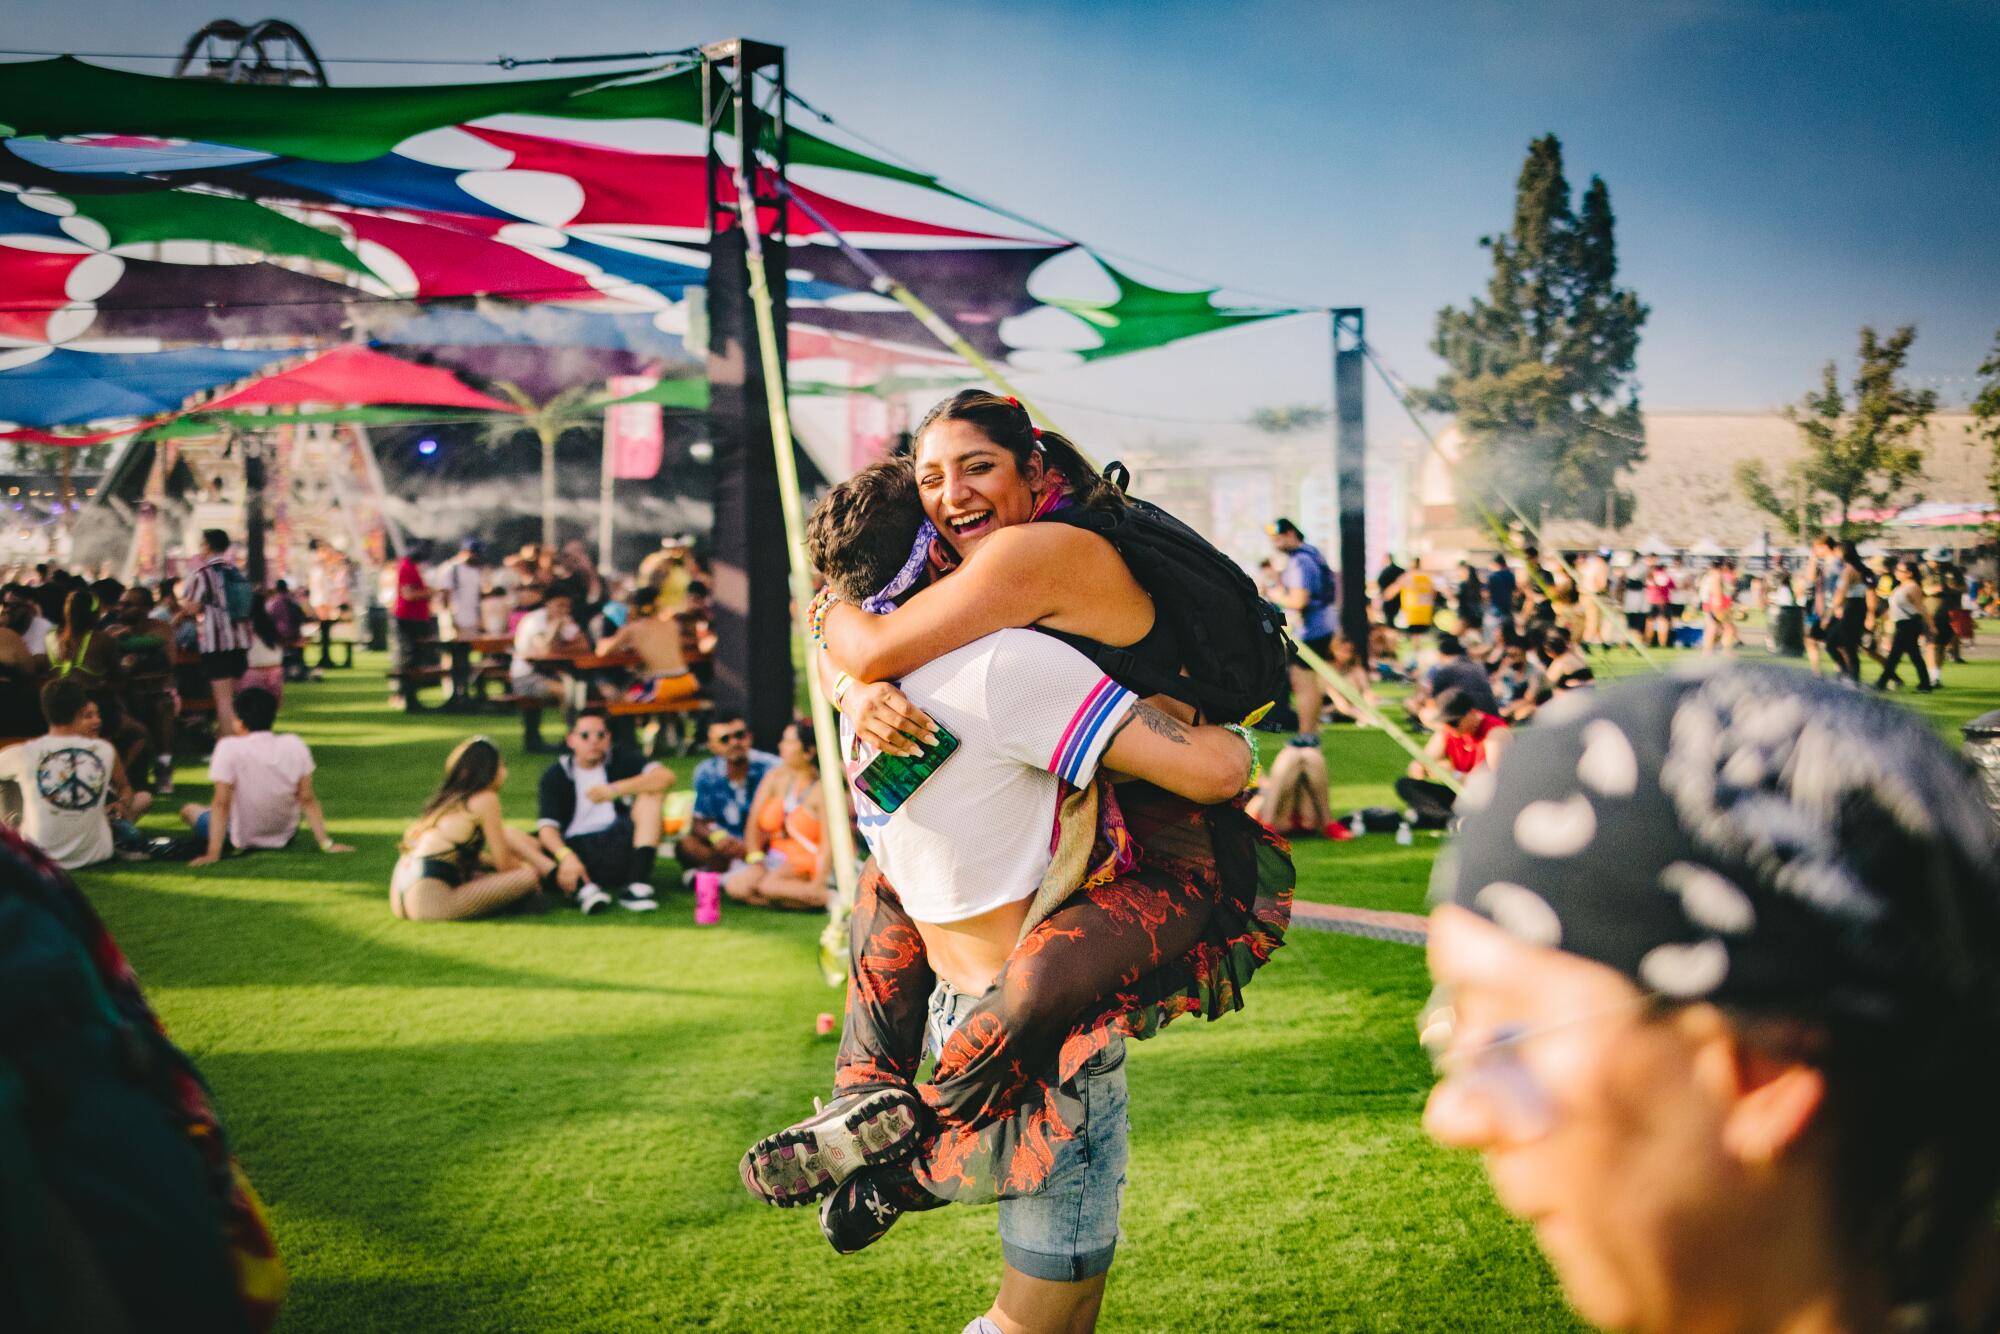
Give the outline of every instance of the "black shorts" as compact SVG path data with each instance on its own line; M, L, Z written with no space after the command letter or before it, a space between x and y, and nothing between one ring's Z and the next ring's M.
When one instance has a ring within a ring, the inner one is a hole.
M634 830L629 820L622 820L607 829L593 833L565 837L564 842L581 860L590 881L602 887L622 886L629 882L634 848Z
M248 671L247 650L230 650L200 654L200 665L203 678L208 681L234 680L244 675Z
M1319 638L1295 640L1296 644L1309 650L1324 661L1330 659L1334 636L1330 634ZM1290 655L1293 665L1306 667L1305 661L1296 651Z

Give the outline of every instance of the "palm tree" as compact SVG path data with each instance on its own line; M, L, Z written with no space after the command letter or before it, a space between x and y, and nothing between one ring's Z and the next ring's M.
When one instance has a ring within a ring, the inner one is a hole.
M555 512L556 502L556 445L570 431L601 426L602 411L594 406L597 385L576 386L563 390L544 403L538 403L514 382L496 380L495 387L521 409L519 417L495 419L482 427L482 440L490 447L504 446L530 433L540 442L542 485L542 544L549 547L556 544Z

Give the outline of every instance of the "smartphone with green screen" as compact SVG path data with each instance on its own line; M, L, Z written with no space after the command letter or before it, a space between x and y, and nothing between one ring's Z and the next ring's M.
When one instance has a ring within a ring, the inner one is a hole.
M959 740L942 725L933 722L938 741L922 749L920 755L909 757L881 752L862 769L855 779L855 787L885 814L892 813L901 807L959 746Z

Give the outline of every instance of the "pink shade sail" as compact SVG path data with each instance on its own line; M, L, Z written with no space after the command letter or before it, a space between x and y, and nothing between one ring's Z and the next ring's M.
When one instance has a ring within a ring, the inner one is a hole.
M605 226L638 225L706 229L706 161L701 156L641 153L560 139L525 135L476 126L463 126L462 130L514 155L509 170L546 173L573 181L580 190L580 205L571 216L535 218L549 226ZM1019 240L990 233L965 230L897 216L831 198L792 182L793 192L808 201L831 225L847 233L907 235L980 240ZM789 221L793 236L821 236L820 226L795 209ZM726 170L719 189L736 191L735 172Z
M516 406L470 388L448 372L432 367L418 366L358 344L331 350L287 371L272 374L239 391L202 406L202 412L253 406L293 406L310 403L350 405L402 404L480 409L517 413Z

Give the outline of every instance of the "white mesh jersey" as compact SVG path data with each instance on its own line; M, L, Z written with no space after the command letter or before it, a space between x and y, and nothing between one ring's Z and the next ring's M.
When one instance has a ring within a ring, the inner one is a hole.
M1052 859L1058 805L1066 783L1078 787L1090 781L1106 747L1136 700L1075 649L1034 631L1011 629L992 634L934 660L906 676L898 685L910 700L959 739L959 748L891 815L855 792L857 821L881 869L914 919L939 925L972 917L1034 894ZM857 740L843 718L842 745L850 782L877 752Z

